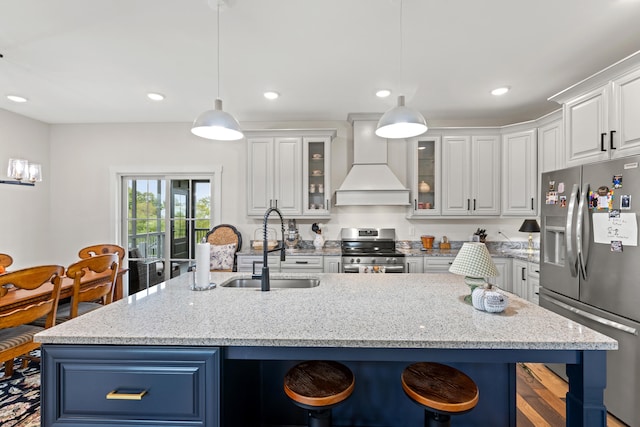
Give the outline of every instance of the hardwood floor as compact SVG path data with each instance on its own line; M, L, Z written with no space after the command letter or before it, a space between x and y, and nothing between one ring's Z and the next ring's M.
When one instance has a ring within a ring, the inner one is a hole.
M522 427L553 427L565 425L565 397L568 387L566 382L542 364L517 364L517 426ZM609 414L607 420L607 427L626 427L628 426Z

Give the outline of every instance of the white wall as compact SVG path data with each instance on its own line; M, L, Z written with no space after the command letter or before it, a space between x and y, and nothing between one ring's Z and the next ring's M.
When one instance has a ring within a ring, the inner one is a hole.
M195 137L189 131L190 123L100 124L69 124L49 125L0 109L0 172L5 174L8 157L23 157L43 164L44 181L32 188L0 184L0 251L14 256L14 268L44 263L56 263L67 265L77 259L77 249L92 244L119 241L116 225L120 219L115 209L113 170L163 169L170 173L222 165L222 210L220 222L234 224L239 228L247 245L261 225L261 219L251 219L246 216L246 142L216 142ZM378 207L349 206L333 208L331 220L323 220L325 239L338 239L340 228L358 226L395 227L400 239L419 240L420 234L433 234L439 239L446 234L451 240L466 240L478 227L488 229L488 240L504 240L498 231L502 231L513 240L526 240L526 234L516 232L523 219L457 220L424 219L407 220L405 207ZM348 172L347 140L351 138L350 125L345 121L331 122L242 123L244 129L307 128L337 128L337 136L332 144L332 187L335 192ZM407 146L401 141L389 141L389 166L405 184ZM315 220L297 220L303 239L312 240L311 225Z
M0 109L0 179L6 180L8 158L23 158L42 165L43 181L34 187L0 184L0 252L13 256L14 262L11 268L15 269L52 262L50 254L56 251L57 245L51 240L50 203L50 192L51 176L49 142L49 125L5 110Z

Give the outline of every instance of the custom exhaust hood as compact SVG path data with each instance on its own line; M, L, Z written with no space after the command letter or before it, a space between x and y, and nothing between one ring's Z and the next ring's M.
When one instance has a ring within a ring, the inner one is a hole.
M375 130L379 117L375 118L370 114L349 114L348 120L353 126L353 165L336 193L335 206L361 205L401 205L405 206L410 204L410 192L393 173L387 164L387 140L376 135Z

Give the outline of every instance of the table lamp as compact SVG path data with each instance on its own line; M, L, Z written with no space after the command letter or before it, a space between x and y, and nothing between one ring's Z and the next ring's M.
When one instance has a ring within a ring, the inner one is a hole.
M461 248L449 269L449 272L456 274L465 276L465 283L470 287L472 292L477 287L491 288L491 284L487 283L485 277L494 277L499 276L499 272L494 264L485 243L475 242L465 242ZM471 295L465 296L465 301L471 303Z
M529 232L528 243L528 252L531 253L533 252L533 242L532 233L540 233L540 227L535 219L526 219L522 224L519 230L521 232Z

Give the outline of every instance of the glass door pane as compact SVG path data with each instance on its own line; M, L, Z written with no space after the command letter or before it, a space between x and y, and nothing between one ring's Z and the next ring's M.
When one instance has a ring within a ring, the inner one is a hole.
M437 208L435 195L436 183L435 162L436 158L435 141L424 140L418 142L418 199L417 210L431 210Z

